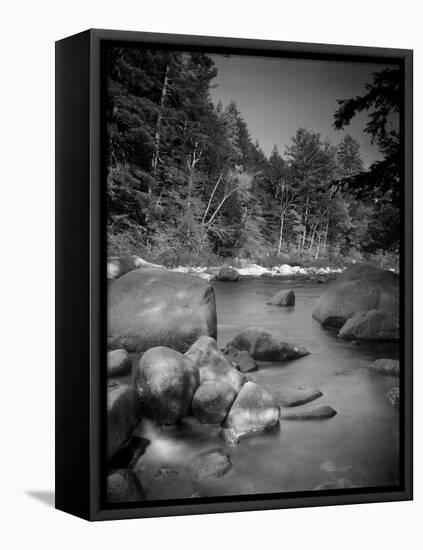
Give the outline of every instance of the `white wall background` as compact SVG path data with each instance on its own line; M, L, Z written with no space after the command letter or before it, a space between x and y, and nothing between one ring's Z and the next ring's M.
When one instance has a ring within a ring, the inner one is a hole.
M5 548L117 548L131 547L184 549L193 548L290 548L337 549L415 547L421 537L423 474L421 375L422 359L419 342L422 327L420 317L416 317L415 395L415 501L411 502L160 519L126 521L90 524L57 511L28 493L52 491L54 484L54 84L54 41L90 27L284 40L411 48L415 49L415 150L416 273L415 310L423 306L419 274L423 265L418 243L423 237L423 227L419 213L422 203L420 152L423 145L419 124L422 120L423 85L422 78L422 26L417 1L408 0L300 1L262 0L253 2L181 0L140 1L122 0L23 1L3 2L1 9L0 120L0 210L1 267L0 300L1 330L0 364L3 385L0 390L1 424L0 544Z

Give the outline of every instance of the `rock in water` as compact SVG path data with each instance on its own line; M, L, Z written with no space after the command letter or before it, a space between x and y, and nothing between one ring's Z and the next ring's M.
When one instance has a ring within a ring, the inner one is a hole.
M216 277L217 281L234 282L238 281L242 278L240 274L236 269L229 267L222 267L219 271Z
M110 469L133 468L135 467L138 460L144 453L151 441L143 437L133 436L127 446L126 446L114 455L108 464Z
M197 388L192 401L192 410L193 416L197 418L200 422L208 424L221 423L226 416L236 396L236 391L230 385L225 382L213 381L206 381Z
M127 351L122 349L110 351L107 354L107 373L109 377L125 376L131 373L132 366L130 357Z
M377 359L370 367L371 370L377 373L385 375L390 376L398 377L399 375L400 364L398 360L390 359Z
M356 313L376 309L381 309L387 312L393 317L398 317L399 309L399 276L391 271L384 270L365 264L356 264L347 269L332 282L327 291L319 297L313 309L313 318L324 326L340 328Z
M341 478L335 481L328 481L321 484L315 487L313 490L323 490L340 489L353 488L357 486L354 484L349 480L344 478Z
M389 400L395 409L399 409L400 403L400 392L399 387L393 387L387 392L387 396Z
M224 353L227 358L234 367L241 372L245 373L257 370L257 365L255 359L250 355L248 351L241 351L229 345L224 351Z
M231 346L239 350L243 350L248 351L251 356L256 360L269 361L282 361L296 358L304 356L310 353L307 349L288 340L277 333L266 330L259 327L250 327L245 329L231 340L227 345L227 348Z
M337 414L337 413L332 407L328 406L323 406L308 410L281 411L280 420L321 420L331 418Z
M317 399L323 395L321 391L317 389L313 388L302 387L296 388L290 388L286 387L278 389L269 388L268 390L275 398L279 403L285 407L294 407L302 405Z
M109 257L107 260L107 275L109 280L114 280L120 277L133 270L141 268L152 267L163 268L163 266L156 265L146 261L135 255L127 255L129 256Z
M367 311L355 313L350 319L348 319L339 332L339 337L349 340L366 340L375 341L379 340L384 341L399 341L399 321L398 314L394 316L389 312L379 309L375 309Z
M234 429L231 429L225 428L221 430L220 429L219 436L228 446L234 446L238 444L239 442L239 438L237 434Z
M107 478L107 501L112 504L119 503L144 501L144 493L141 485L137 477L133 471L129 469L120 469L109 474Z
M224 382L228 384L238 393L242 386L246 382L245 376L233 367L224 354L219 348L215 340L211 337L201 336L190 348L185 355L191 359L199 370L200 376L200 383L202 384L207 381Z
M293 290L282 290L273 296L266 304L286 307L295 306L295 294Z
M107 455L109 459L129 443L134 432L141 420L143 404L137 392L130 386L113 381L108 384L107 391Z
M174 424L183 419L188 413L193 395L199 384L199 374L198 370L189 357L169 348L160 346L152 348L143 354L138 365L134 381L135 387L142 399L144 412L146 416L153 419L162 424Z
M198 480L218 478L226 474L232 467L232 465L229 452L223 448L212 449L196 456L190 464L190 469L194 478Z
M237 438L252 435L266 431L278 425L279 421L280 410L270 393L255 383L248 381L242 388L234 402L225 422L225 427L234 431Z
M124 348L129 351L145 351L156 346L167 346L183 353L202 335L217 336L217 326L214 290L209 284L195 276L158 269L148 268L134 270L121 277L110 285L108 300L108 346Z

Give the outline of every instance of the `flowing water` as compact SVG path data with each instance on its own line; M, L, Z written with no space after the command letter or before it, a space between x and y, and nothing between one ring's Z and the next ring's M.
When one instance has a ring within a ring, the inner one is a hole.
M139 428L137 434L150 439L151 443L136 465L135 470L145 488L148 499L177 498L199 495L207 496L253 494L310 490L325 482L345 478L360 488L398 484L399 466L399 427L398 412L393 408L386 395L390 388L398 384L398 379L373 373L367 368L377 358L398 358L398 346L391 344L356 344L339 340L333 332L323 329L311 316L314 301L325 291L327 285L292 279L245 278L239 283L214 282L218 317L218 342L221 347L243 328L257 326L274 330L308 348L310 356L282 363L259 363L259 370L248 374L250 379L260 384L277 388L306 386L321 389L323 397L295 409L309 409L322 405L329 405L337 411L337 416L327 420L281 421L280 430L242 440L240 444L229 449L233 468L221 478L206 482L193 482L188 471L189 462L200 452L223 446L218 426L204 425L191 418L179 426L160 428L144 421ZM296 307L286 308L266 305L267 299L283 288L292 288L296 295ZM161 475L157 473L160 468L166 468Z

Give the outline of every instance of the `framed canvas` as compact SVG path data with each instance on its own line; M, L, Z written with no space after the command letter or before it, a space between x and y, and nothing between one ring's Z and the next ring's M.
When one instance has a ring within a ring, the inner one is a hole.
M96 30L90 30L56 42L56 508L89 520L97 520L407 500L412 498L412 51L406 50Z

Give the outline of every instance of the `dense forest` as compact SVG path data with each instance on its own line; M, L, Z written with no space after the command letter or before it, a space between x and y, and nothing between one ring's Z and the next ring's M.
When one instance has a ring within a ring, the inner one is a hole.
M364 130L379 148L383 158L365 169L358 142L351 136L340 132L340 142L336 145L309 128L299 128L289 144L279 151L276 145L268 158L253 138L235 100L228 105L213 104L210 93L217 71L212 59L203 53L148 50L115 47L110 50L108 56L107 118L108 152L107 166L108 242L109 254L136 254L148 260L167 265L217 265L244 259L264 265L288 263L299 265L338 265L354 260L369 260L389 268L396 262L399 243L400 152L398 122L401 90L399 70L388 68L375 74L357 98L340 98L334 108L332 125L339 130L344 129L358 112L367 113L368 122Z

